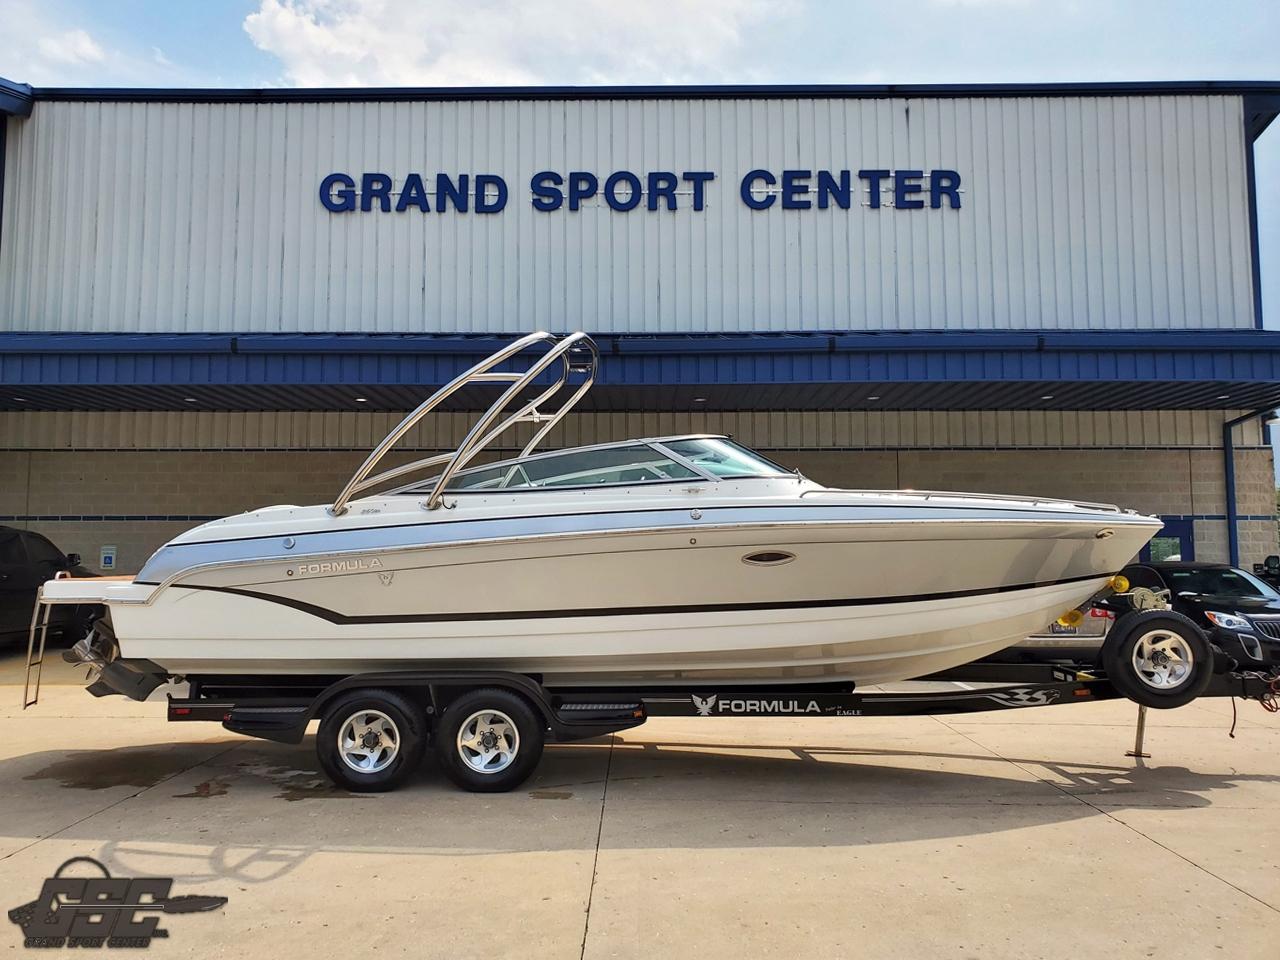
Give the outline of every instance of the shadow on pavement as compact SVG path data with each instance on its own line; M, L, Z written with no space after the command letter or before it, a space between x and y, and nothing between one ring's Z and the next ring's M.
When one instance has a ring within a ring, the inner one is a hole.
M549 747L536 777L511 794L471 795L454 789L428 761L416 777L394 794L352 795L333 788L318 770L309 738L297 746L234 739L27 755L0 761L0 783L8 783L5 833L23 836L23 808L47 789L78 791L138 788L140 796L58 832L59 841L82 839L99 858L126 873L182 876L187 883L225 879L254 884L278 879L317 853L370 852L380 855L449 856L593 849L597 841L607 771L608 820L620 825L602 833L605 848L848 846L971 836L1107 816L1078 795L1105 792L1111 805L1157 809L1211 807L1213 794L1247 782L1280 783L1278 775L1192 772L1182 767L1134 767L1013 760L975 753L645 740L611 746L608 740ZM14 790L15 766L30 769L21 790ZM476 819L494 826L477 831Z

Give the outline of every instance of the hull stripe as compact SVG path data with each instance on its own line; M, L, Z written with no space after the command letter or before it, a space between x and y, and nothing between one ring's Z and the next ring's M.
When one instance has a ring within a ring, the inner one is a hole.
M781 526L789 523L882 526L888 523L907 523L910 530L939 520L950 523L1034 523L1055 525L1132 527L1153 530L1155 525L1120 516L1053 514L1033 510L935 507L930 515L915 507L817 503L703 506L700 519L691 518L689 506L552 514L534 517L489 517L363 527L346 530L319 530L294 535L297 551L283 547L287 534L168 544L152 555L134 582L159 586L200 566L246 562L292 562L295 557L456 545L487 540L531 539L569 535L593 536L621 532L671 533L678 530Z
M300 600L240 588L178 584L173 588L218 592L281 604L339 625L460 622L679 614L849 607L913 603L1002 594L1106 578L1105 572L1086 575L1055 580L955 591L900 596L727 603L535 610L520 611L460 612L388 615L348 615Z

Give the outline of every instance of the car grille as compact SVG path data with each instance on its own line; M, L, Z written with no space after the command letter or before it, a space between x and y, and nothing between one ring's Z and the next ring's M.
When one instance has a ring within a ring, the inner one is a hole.
M1255 627L1259 632L1268 637L1274 639L1280 639L1280 620L1271 620L1253 619L1253 623Z

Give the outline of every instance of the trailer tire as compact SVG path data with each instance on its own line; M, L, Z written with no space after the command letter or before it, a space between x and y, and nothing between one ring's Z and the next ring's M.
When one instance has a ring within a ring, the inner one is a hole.
M545 724L539 713L521 696L502 688L481 688L461 694L449 704L435 725L433 739L439 765L450 780L463 789L472 792L501 792L513 789L529 777L540 760L545 738Z
M324 772L336 785L355 792L385 792L396 788L420 765L427 740L424 710L396 691L377 689L351 691L327 706L316 735L317 756Z
M1207 638L1195 623L1181 614L1166 610L1150 610L1125 614L1108 634L1102 648L1102 662L1109 680L1120 693L1141 705L1161 709L1183 706L1202 694L1211 680L1215 669L1215 658Z

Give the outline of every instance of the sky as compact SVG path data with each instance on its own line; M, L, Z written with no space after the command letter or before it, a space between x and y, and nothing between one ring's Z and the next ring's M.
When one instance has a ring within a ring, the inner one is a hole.
M272 87L276 86L557 84L1022 82L1211 79L1280 81L1280 2L1273 0L905 0L889 3L860 0L327 0L0 0L0 77L36 85ZM1256 157L1265 326L1280 330L1280 125L1279 120L1257 143Z

